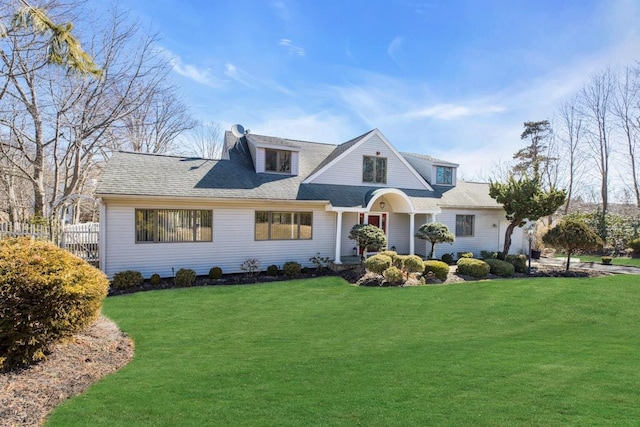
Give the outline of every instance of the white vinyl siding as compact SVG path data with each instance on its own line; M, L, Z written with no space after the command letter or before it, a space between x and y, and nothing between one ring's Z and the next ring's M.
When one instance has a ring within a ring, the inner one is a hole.
M435 257L440 258L443 253L453 253L454 257L459 252L473 252L475 257L479 257L482 250L493 251L498 251L502 249L500 245L501 240L501 231L500 223L504 218L504 212L499 210L468 210L446 209L442 208L442 213L436 216L436 221L440 222L446 225L452 233L456 233L456 217L459 215L474 215L474 235L467 237L456 237L454 244L443 243L435 245ZM521 239L517 235L517 230L514 234L514 240L511 248L511 252L516 253L520 252L522 247Z
M224 273L236 273L241 272L239 265L248 258L258 258L262 271L272 264L281 266L288 261L296 261L305 266L314 266L308 259L317 254L333 257L335 236L335 213L325 211L324 205L306 205L294 208L286 204L256 204L252 205L227 203L195 204L184 203L184 209L204 209L213 211L213 242L183 242L168 244L135 244L135 209L171 209L177 206L173 202L153 203L142 201L120 202L104 200L106 221L105 252L102 257L103 263L101 267L110 278L116 272L127 270L136 270L141 272L146 279L156 272L163 277L172 277L179 268L193 268L198 275L206 275L213 266L221 267ZM258 241L254 239L255 210L273 210L281 211L313 212L313 238L309 240L278 240Z
M425 189L424 185L419 179L406 165L377 135L373 135L367 140L356 148L351 152L313 180L312 182L316 184L358 185L382 187L389 187L413 189ZM380 157L387 159L387 175L386 184L376 183L367 183L362 181L363 156Z

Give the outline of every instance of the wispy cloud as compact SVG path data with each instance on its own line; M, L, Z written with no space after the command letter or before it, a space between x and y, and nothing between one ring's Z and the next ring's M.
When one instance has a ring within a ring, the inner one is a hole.
M404 42L404 37L398 36L396 36L389 45L387 49L387 53L392 60L398 65L400 66L401 65L398 60L396 56L401 47L403 42Z
M408 112L406 115L409 118L427 118L427 117L444 120L449 120L458 119L471 116L486 115L504 112L505 108L499 105L489 105L469 106L454 104L439 104L421 109Z
M164 48L162 53L168 57L173 70L178 74L200 84L202 84L214 88L218 88L223 85L223 81L213 75L209 69L201 68L196 65L184 63L181 58L170 51L165 49Z
M284 48L290 55L297 56L305 56L306 53L304 48L294 45L292 41L289 39L284 39L284 38L279 40L278 45Z
M293 96L295 95L292 91L280 84L270 79L259 78L251 74L231 63L225 63L225 75L231 79L249 88L256 89L263 87L282 93L289 96Z

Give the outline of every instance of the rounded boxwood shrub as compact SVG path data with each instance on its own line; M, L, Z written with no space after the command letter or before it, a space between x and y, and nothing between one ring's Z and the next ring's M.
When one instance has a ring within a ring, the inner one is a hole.
M390 257L392 261L393 263L393 261L398 254L396 251L389 250L386 250L378 252L378 255L385 255Z
M143 283L144 279L141 273L137 271L131 270L127 270L113 274L113 279L111 283L111 287L115 289L126 289L141 285Z
M407 260L407 255L397 255L392 261L392 266L393 266L401 270L404 269L404 265L406 258Z
M450 253L446 253L442 255L441 260L443 262L449 265L453 265L454 263L454 259L452 254Z
M196 279L196 273L194 270L186 268L180 268L176 273L174 280L174 282L177 286L184 287L190 286Z
M424 268L424 272L425 276L428 272L432 272L438 279L443 281L446 280L449 272L449 265L444 262L435 260L428 260L424 262L425 267Z
M155 273L149 279L151 285L156 286L160 285L161 281L161 278L159 274Z
M478 259L470 258L460 258L457 262L458 269L457 270L459 274L467 275L472 277L479 278L484 278L488 276L490 270L490 266L484 261Z
M420 256L414 255L407 255L404 261L404 267L405 271L409 273L418 272L422 272L424 269L424 262Z
M290 278L297 276L301 273L302 268L301 264L295 261L289 261L284 263L283 268L283 272Z
M365 267L370 271L377 274L382 274L387 268L391 267L392 263L392 258L385 254L377 254L370 257L365 261Z
M514 275L515 269L514 265L508 262L500 260L493 258L489 258L484 260L490 267L490 273L498 276L505 277L511 277Z
M403 276L401 270L394 266L387 268L383 273L383 275L385 279L389 284L393 285L397 285L401 284L403 280Z
M460 252L459 254L458 252L459 258L473 258L473 253L471 252Z
M517 255L513 254L505 256L505 261L510 263L515 266L515 271L519 273L527 273L527 257L522 254Z
M268 265L266 272L268 276L270 276L274 277L278 275L279 269L277 265L270 265L269 267Z
M32 363L44 358L47 350L54 342L71 336L83 330L97 318L103 299L107 294L109 282L104 274L84 261L48 242L37 241L26 237L0 240L0 370Z
M216 266L216 267L211 268L209 272L209 278L213 280L216 280L222 278L222 275L223 273L221 268Z
M628 243L628 247L633 250L634 255L640 255L640 238L635 238L637 239L630 240Z

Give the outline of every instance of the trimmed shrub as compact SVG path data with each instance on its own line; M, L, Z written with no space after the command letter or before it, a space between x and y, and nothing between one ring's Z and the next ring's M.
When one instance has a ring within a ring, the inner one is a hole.
M302 268L301 264L295 261L289 261L284 263L283 267L283 271L288 278L293 278L301 273Z
M454 263L454 259L452 254L450 253L446 253L441 256L442 263L443 262L449 265L453 265Z
M159 274L155 273L149 279L151 285L156 286L160 285L161 281L161 278Z
M498 253L493 251L489 251L483 250L479 253L481 254L481 258L485 260L488 259L497 259L498 255Z
M472 252L460 252L459 254L458 252L458 257L461 258L473 258L473 256L474 256Z
M113 279L111 283L111 287L115 289L126 289L141 285L143 283L144 279L141 273L137 271L131 270L128 270L120 272L114 274Z
M103 273L79 258L51 243L33 240L28 237L0 240L0 370L32 363L45 358L45 353L54 342L71 336L85 329L97 318L103 299L107 294L109 282Z
M383 250L385 251L381 251L376 255L385 255L390 257L393 264L393 262L398 255L399 254L395 251L389 250Z
M210 279L215 280L222 278L223 273L221 268L216 266L216 267L211 268L208 275Z
M401 270L394 266L387 268L383 273L383 275L385 279L389 284L394 285L398 285L402 283L403 277Z
M632 252L636 255L640 255L640 238L635 238L637 239L630 240L628 243L628 247L634 251Z
M612 261L612 257L610 256L603 256L601 259L603 265L611 265Z
M398 255L393 259L392 263L392 267L393 266L399 269L399 270L403 270L405 261L407 259L407 255Z
M498 276L505 277L511 277L514 275L515 269L514 265L508 262L492 258L489 258L484 260L490 267L490 273Z
M269 267L268 265L266 272L268 276L270 276L274 277L278 275L279 269L277 265L270 265Z
M449 265L445 262L434 260L428 260L424 262L424 269L423 273L425 276L428 272L432 272L439 280L443 281L447 278L449 271Z
M392 265L392 259L390 256L383 254L377 254L370 257L365 261L365 267L370 271L377 274L381 274Z
M196 273L194 270L186 268L180 268L176 273L174 280L174 282L177 286L184 287L190 286L196 279Z
M404 269L407 273L418 272L422 272L424 269L424 262L420 256L414 255L407 255L404 261Z
M522 254L517 255L513 254L505 256L505 261L511 263L515 268L515 272L520 273L527 273L527 257Z
M457 270L459 274L467 275L472 277L479 278L485 278L489 275L490 267L485 261L471 258L462 258L457 261L458 270Z

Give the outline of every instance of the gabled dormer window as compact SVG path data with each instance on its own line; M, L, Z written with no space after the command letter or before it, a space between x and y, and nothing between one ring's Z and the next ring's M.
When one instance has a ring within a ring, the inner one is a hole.
M447 185L453 185L453 167L437 166L436 169L436 184Z
M387 159L385 158L369 156L364 156L363 161L363 182L372 183L387 183Z
M265 151L265 171L268 172L287 173L291 173L291 151L267 149Z

